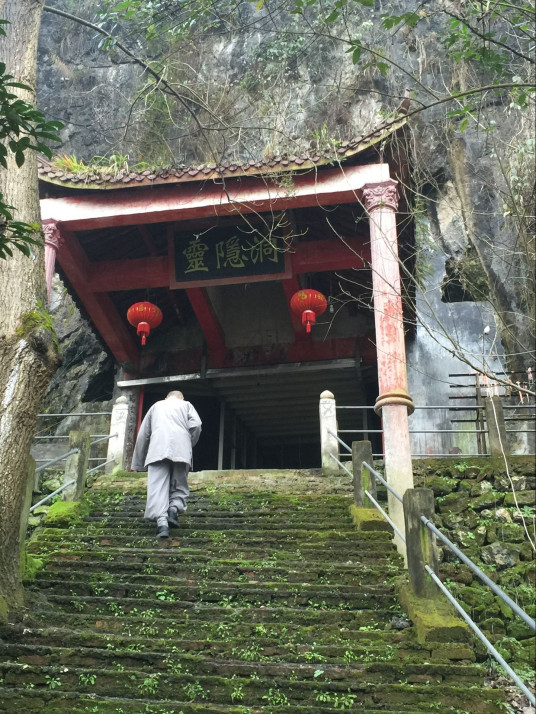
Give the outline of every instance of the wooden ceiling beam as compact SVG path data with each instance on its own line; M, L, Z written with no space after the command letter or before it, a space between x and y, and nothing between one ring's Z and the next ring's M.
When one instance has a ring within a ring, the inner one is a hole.
M81 301L90 318L101 337L119 363L130 362L135 368L139 361L139 349L131 333L126 324L125 318L119 314L110 297L102 293L95 293L88 285L87 276L90 272L90 264L74 233L61 228L61 240L57 255L57 260L68 281Z

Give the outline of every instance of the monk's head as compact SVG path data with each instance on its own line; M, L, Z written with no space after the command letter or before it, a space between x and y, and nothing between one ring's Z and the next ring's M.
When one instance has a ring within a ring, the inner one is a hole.
M170 392L166 395L166 399L173 398L171 397L176 398L182 400L184 399L183 393L181 391L175 390Z

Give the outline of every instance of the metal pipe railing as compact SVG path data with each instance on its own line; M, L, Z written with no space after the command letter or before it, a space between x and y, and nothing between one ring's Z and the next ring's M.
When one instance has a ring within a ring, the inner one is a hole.
M336 461L339 466L350 475L351 478L353 478L353 473L349 471L343 463L337 459L332 453L329 454L334 461Z
M536 631L536 622L521 608L472 561L464 554L445 536L433 524L429 519L421 514L420 518L424 525L449 547L456 556L463 562L499 597L532 629ZM465 621L515 683L534 706L535 700L534 696L500 654L493 646L478 627L463 609L431 568L425 564L425 569L432 579L460 614ZM369 491L365 489L365 495L388 523L403 542L407 543L405 537L381 507ZM403 502L402 498L372 466L363 460L361 464L401 502ZM354 476L338 458L330 454L334 461L353 478ZM350 451L350 447L343 441L336 436L338 442Z
M368 462L363 461L363 466L365 466L373 476L385 486L391 494L401 502L402 502L402 498L387 482L374 468L367 463Z
M381 507L375 499L368 490L365 490L365 494L384 518L390 525L405 545L406 543L406 539L402 532L398 528Z
M472 411L478 409L485 409L484 405L478 405L465 407L463 406L441 405L415 405L413 409L418 410L443 409L447 409L451 411ZM373 410L376 408L370 405L353 405L349 406L337 405L336 410L342 409ZM525 408L533 407L533 409L536 405L526 405ZM515 406L511 406L503 408L518 408ZM521 404L519 408L522 408Z
M439 578L428 565L425 565L425 570L439 588L476 635L484 644L488 650L525 695L534 707L536 700L534 694L530 691L518 676L511 668L500 654L460 605L455 598L444 585Z
M74 449L55 458L49 461L35 469L35 473L39 473L50 466L61 461L74 454L79 453L79 449Z
M448 430L435 429L431 430L409 430L409 434L432 434L439 433L437 434L446 433L461 434L465 433L476 434L480 433L484 434L488 433L488 429L478 430L480 429L462 430ZM360 429L340 429L338 433L384 433L384 430ZM533 430L529 430L529 434L533 432Z
M111 416L112 412L85 412L81 413L41 413L36 416L44 418L53 417L67 417L71 416L75 417L88 416L99 416L103 415L107 416Z
M71 437L68 435L50 435L48 436L34 436L34 440L55 440L68 439ZM96 434L94 435L90 435L90 438L104 437L105 435L100 434Z
M335 438L338 442L339 443L351 453L352 451L351 447L349 447L346 443L330 430L328 430L328 433Z
M427 528L433 532L442 542L446 544L455 555L464 563L499 597L533 630L536 631L536 622L523 610L495 583L469 558L461 551L428 519L421 515L421 520Z
M97 439L94 441L90 443L90 447L94 446L94 445L102 442L108 440L117 436L117 433L114 434L106 435L102 437Z
M535 697L487 638L465 611L431 568L425 563L425 570L480 640L484 643L488 651L496 660L533 705L535 704ZM443 542L499 597L532 629L536 631L536 622L521 608L475 564L466 556L422 514L420 518L424 525L431 531ZM405 544L405 537L382 509L368 490L365 494ZM363 461L362 463L376 479L382 482L399 500L403 500L368 463Z
M86 475L90 474L107 465L115 462L115 458L105 462L94 467L86 472Z
M62 486L46 496L37 503L35 504L29 509L30 513L34 511L36 508L45 503L53 497L75 483L74 479L63 484Z

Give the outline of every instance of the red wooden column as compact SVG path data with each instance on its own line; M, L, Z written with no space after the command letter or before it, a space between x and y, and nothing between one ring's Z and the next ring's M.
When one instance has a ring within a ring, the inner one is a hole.
M55 221L50 219L47 219L42 222L45 244L45 268L47 292L47 298L50 299L51 286L55 268L56 254L60 244L61 236L60 232Z
M402 496L407 489L413 488L413 478L409 435L408 416L414 409L413 402L408 392L400 275L398 255L396 216L398 204L397 182L391 179L378 183L368 183L363 188L363 202L369 215L370 223L371 255L379 389L379 393L374 410L382 416L384 435L385 471L387 482ZM403 506L392 494L388 493L389 515L401 532L405 533ZM405 547L399 537L395 535L395 542L400 552L405 554Z

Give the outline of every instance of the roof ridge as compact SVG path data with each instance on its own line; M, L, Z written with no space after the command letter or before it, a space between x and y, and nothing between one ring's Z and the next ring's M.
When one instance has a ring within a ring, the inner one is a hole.
M39 178L44 181L72 188L104 189L183 182L195 180L219 179L223 177L272 175L284 172L299 171L348 159L394 134L406 124L407 116L397 116L383 122L367 134L342 141L334 141L328 150L314 146L312 150L301 156L284 152L278 155L248 160L226 160L218 164L211 162L151 167L143 165L143 169L135 170L136 164L130 167L128 163L114 171L112 167L93 165L86 166L80 171L59 168L43 157L38 157L38 168Z

